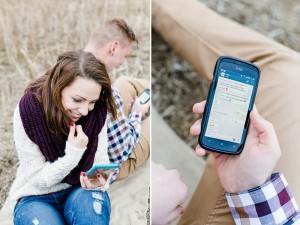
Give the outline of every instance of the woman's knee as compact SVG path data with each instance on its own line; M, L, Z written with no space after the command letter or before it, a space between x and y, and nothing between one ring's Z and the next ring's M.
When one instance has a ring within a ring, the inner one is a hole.
M64 211L66 220L69 222L72 221L76 221L76 224L109 224L111 209L110 200L108 196L107 192L95 191L90 190L86 190L80 187L74 190L69 196L66 202Z

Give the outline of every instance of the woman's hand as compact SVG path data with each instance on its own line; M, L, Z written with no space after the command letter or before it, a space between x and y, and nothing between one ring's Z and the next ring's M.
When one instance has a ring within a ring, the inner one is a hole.
M81 172L80 177L80 181L82 188L89 189L94 189L105 185L107 181L108 177L103 171L103 173L99 172L97 173L95 178L88 178L85 172Z
M280 147L278 141L273 125L260 116L256 108L254 108L250 115L250 125L246 139L244 149L240 155L231 155L207 152L214 155L220 181L225 191L233 193L253 188L262 185L270 176L276 164L280 157L281 153ZM201 125L202 119L196 121L190 129L190 133L193 135L199 135L201 131ZM203 114L206 102L204 101L194 105L193 110L195 114ZM198 145L196 148L196 154L200 156L204 155L206 151Z
M68 142L73 146L80 149L86 148L88 143L88 138L85 134L82 129L82 126L80 125L75 126L74 122L71 122L70 125L70 131L68 137Z
M152 172L151 181L152 194L151 199L152 203L151 205L152 225L164 225L171 221L175 219L182 214L184 209L181 205L185 202L188 192L187 186L181 181L180 176L177 170L168 170L162 165L151 162L151 168Z

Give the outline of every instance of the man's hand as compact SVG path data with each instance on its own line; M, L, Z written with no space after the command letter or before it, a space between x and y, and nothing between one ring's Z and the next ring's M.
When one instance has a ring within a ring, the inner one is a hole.
M240 155L230 155L208 152L209 153L214 155L220 181L226 192L234 193L250 189L262 185L270 176L276 164L280 157L281 153L280 147L278 141L273 125L260 116L256 108L254 108L250 115L250 125L246 139L244 149ZM201 131L201 125L202 119L196 121L190 129L190 133L193 135L199 135ZM204 101L194 105L193 110L195 114L203 114L206 102ZM196 148L196 154L200 156L204 155L206 151L198 145Z
M146 102L148 103L142 104L141 104L139 99L137 96L134 102L133 100L132 109L132 111L141 112L143 116L144 115L149 111L150 104L150 101Z
M183 208L180 204L184 203L187 197L188 190L186 185L181 181L180 176L177 170L168 170L162 165L151 162L151 168L152 172L151 177L151 186L152 190L151 199L152 203L151 205L152 225L164 225L173 220L183 213Z

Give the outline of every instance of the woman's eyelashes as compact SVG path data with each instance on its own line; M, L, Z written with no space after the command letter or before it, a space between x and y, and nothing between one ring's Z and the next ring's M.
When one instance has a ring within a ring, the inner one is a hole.
M80 103L84 100L80 99L74 99L73 97L73 101L76 103Z
M73 101L76 103L81 103L85 101L86 100L80 99L74 99L73 97ZM97 101L96 99L95 101L89 102L89 105L94 105Z

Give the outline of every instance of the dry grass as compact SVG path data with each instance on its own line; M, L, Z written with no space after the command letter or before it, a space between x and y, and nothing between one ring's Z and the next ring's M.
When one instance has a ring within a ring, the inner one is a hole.
M77 0L55 1L49 0L40 1L28 0L19 1L13 0L0 0L0 111L1 115L0 120L0 207L1 207L14 177L17 160L13 143L12 132L12 116L13 110L29 81L34 77L41 74L54 63L59 53L68 50L83 48L93 27L100 22L108 18L117 17L124 17L138 35L140 40L139 48L133 51L133 55L124 66L113 73L113 78L122 74L137 77L148 77L149 72L149 7L148 0L109 0L105 1L93 0ZM205 98L207 91L207 81L203 80L194 72L193 68L181 59L162 41L158 35L154 34L152 44L152 72L153 94L152 99L155 106L175 131L188 143L193 147L197 140L190 136L188 131L191 124L195 119L191 112L191 107L194 102ZM200 0L222 14L256 30L300 52L300 5L298 0L251 0Z
M189 133L189 129L197 117L194 116L191 110L193 104L206 98L208 90L208 82L200 77L190 65L183 60L162 40L158 34L152 32L152 100L154 105L162 115L167 122L181 138L187 142L193 149L197 143L197 137L192 137ZM300 29L299 25L300 17L300 4L298 0L284 0L280 1L268 0L200 0L210 7L227 17L254 29L275 40L295 50L300 52Z
M131 26L137 35L140 42L139 46L132 51L132 55L123 66L112 73L113 78L123 75L135 77L149 78L150 74L150 7L149 0L109 0L105 1L93 0L69 0L61 1L45 0L41 1L31 0L25 0L21 1L13 0L0 0L0 111L1 115L0 120L0 178L1 182L0 187L0 209L4 201L12 181L14 178L18 161L13 143L12 130L12 119L13 111L25 88L31 79L45 72L50 66L54 64L58 55L65 51L83 48L87 42L90 33L96 25L108 19L115 17L123 17Z

